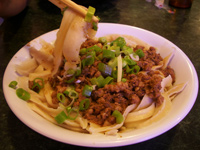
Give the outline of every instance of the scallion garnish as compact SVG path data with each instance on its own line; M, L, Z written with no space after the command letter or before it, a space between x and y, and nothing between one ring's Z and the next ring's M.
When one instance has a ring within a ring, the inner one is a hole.
M112 67L103 63L99 63L98 66L98 70L103 74L107 76L111 76L112 74L112 69L113 71Z
M78 109L74 107L70 108L72 107L68 107L66 108L67 112L67 119L74 120L76 119L79 113L79 109ZM75 116L74 114L75 112Z
M99 42L103 44L107 43L107 41L106 37L100 37L98 40Z
M122 37L118 37L116 40L112 41L110 45L113 46L118 46L122 49L124 45L125 47L126 43L126 42L124 38Z
M16 91L16 95L21 99L25 101L29 100L31 96L30 97L30 93L25 90L21 88L18 88Z
M60 102L64 103L64 102L66 99L65 95L62 93L57 93L57 98Z
M92 22L93 29L92 27L92 29L96 31L98 30L98 27L96 22Z
M140 71L140 67L137 65L135 65L132 69L133 73L136 74Z
M85 85L83 89L82 94L83 95L87 97L90 97L93 90L93 87L88 85Z
M114 52L110 50L103 50L103 58L107 58L112 59L110 58L115 58L115 52Z
M64 111L60 112L55 118L55 119L59 125L60 124L61 124L68 118Z
M66 83L73 83L75 80L75 76L74 76L68 80L65 80Z
M137 51L135 52L139 57L140 58L144 57L144 53L141 49L137 49L139 50L135 50Z
M81 63L82 63L83 69L85 66L92 65L93 64L95 59L94 56L88 55L90 56L88 56L84 59L83 59Z
M68 95L71 99L75 99L78 98L79 94L74 90L69 90L68 93L69 91Z
M113 110L112 117L113 115L116 119L116 123L119 124L123 122L124 118L122 114L117 110L115 110L114 112Z
M89 6L88 9L87 13L85 17L85 21L87 22L91 22L92 18L93 17L95 12L95 8L91 6Z
M9 85L10 88L16 89L17 83L18 85L17 81L11 81Z
M83 100L82 100L79 105L79 110L87 110L88 109L90 104L90 100L87 98Z
M44 80L41 78L35 78L33 81L33 83L32 90L38 93L40 92L40 91L44 86Z

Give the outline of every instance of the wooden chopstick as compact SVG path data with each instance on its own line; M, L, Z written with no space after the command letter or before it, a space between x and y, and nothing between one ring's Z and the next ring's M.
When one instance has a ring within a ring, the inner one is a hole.
M62 10L64 10L65 6L66 7L68 6L59 0L48 0Z
M85 17L87 13L87 10L73 2L74 1L68 0L48 0L51 2L62 10L67 6L69 7L80 14ZM98 22L100 20L95 16L94 15L92 19L94 22Z

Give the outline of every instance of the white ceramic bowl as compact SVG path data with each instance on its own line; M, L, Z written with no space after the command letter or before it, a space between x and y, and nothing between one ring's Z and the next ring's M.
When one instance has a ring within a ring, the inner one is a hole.
M170 49L175 49L175 54L170 64L171 67L174 68L176 75L176 83L189 82L183 92L178 95L173 101L173 106L169 113L161 120L151 125L141 129L137 129L122 133L120 137L116 136L95 135L85 134L67 130L57 126L47 121L31 110L28 107L25 102L19 99L16 95L14 90L8 87L9 82L15 80L18 75L15 72L14 66L19 63L30 57L29 55L28 48L25 46L17 52L8 65L4 75L3 82L3 88L6 100L9 106L16 116L25 124L37 132L52 139L62 142L75 145L93 147L113 147L126 145L138 143L155 137L167 131L176 125L188 114L192 107L195 102L197 96L198 90L198 79L197 74L193 65L187 56L175 45L166 39L158 35L143 29L138 28L125 25L105 23L99 23L99 29L97 35L98 37L103 36L107 34L123 34L132 35L136 37L159 49L162 57L166 56ZM57 29L56 30L43 35L39 38L42 38L49 42L55 41ZM38 38L32 41L33 42L38 41Z

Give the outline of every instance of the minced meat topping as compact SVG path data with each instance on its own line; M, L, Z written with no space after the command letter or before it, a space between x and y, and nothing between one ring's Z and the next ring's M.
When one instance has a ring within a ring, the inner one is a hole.
M90 102L88 109L78 112L85 118L94 123L104 126L110 125L116 123L116 119L112 114L114 110L117 110L123 114L123 113L127 107L132 104L139 104L145 94L146 94L156 102L156 105L161 105L164 99L160 93L161 85L162 78L157 71L150 70L152 67L157 65L163 60L160 54L156 53L156 49L154 47L150 47L147 51L144 47L138 45L134 48L131 48L133 53L134 53L139 49L143 51L144 56L137 61L135 61L137 66L140 68L139 72L128 72L126 67L123 68L123 80L121 82L117 82L117 79L113 75L109 75L113 78L111 82L101 87L94 85L91 81L92 78L97 78L101 76L105 79L108 75L107 75L99 70L98 65L100 63L105 63L107 66L112 58L102 57L102 50L106 47L104 43L92 40L88 40L83 43L81 48L82 50L89 49L87 52L80 52L80 58L82 63L81 68L81 73L76 76L66 76L63 68L65 60L63 60L63 64L60 68L59 72L52 78L48 78L54 91L52 95L53 101L55 103L59 103L56 94L60 92L64 92L69 86L73 86L75 91L77 92L79 96L75 101L72 106L74 107L78 107L83 99L89 98ZM175 75L173 69L168 67L164 70L159 70L166 76L171 75L175 82ZM82 92L85 85L91 86L96 89L93 89L89 97L84 95ZM89 64L83 65L85 59L90 57L95 59L88 60ZM93 53L94 49L90 49L93 45L98 46L98 50ZM121 53L122 59L126 57L127 53ZM66 105L67 105L71 102L69 101ZM122 51L122 47L119 49Z

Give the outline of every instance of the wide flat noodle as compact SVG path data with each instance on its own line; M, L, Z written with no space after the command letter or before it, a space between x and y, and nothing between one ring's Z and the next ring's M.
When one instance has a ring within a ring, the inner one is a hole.
M187 84L188 83L183 83L175 85L169 89L166 93L172 100L176 95L182 91L183 91Z
M61 64L62 60L63 55L64 57L68 63L74 64L78 64L80 62L79 53L81 45L87 38L92 38L95 36L96 32L96 31L93 30L92 27L91 23L89 23L85 22L84 18L69 8L64 12L63 20L62 20L60 28L58 32L57 37L55 44L55 48L53 53L55 58L54 61L54 68L52 74L53 76L56 72L57 74L58 69Z
M58 104L53 103L53 100L51 96L53 92L53 88L52 90L50 83L48 81L46 84L45 82L44 89L44 95L46 99L49 106L53 108L57 108L58 106Z
M130 123L132 122L146 119L150 117L154 114L155 108L155 103L153 102L150 106L144 109L143 109L136 111L130 112L127 116L127 117L125 121L125 125L126 123Z
M162 94L167 86L168 88L172 87L172 79L171 75L166 76L168 77L162 79L161 85L162 89L161 87L160 91Z
M42 101L45 101L45 97L44 97L41 95L40 95L29 88L29 78L24 76L20 77L17 78L18 83L18 87L22 88L31 94L31 96L32 96L36 97Z
M36 103L30 103L29 101L28 105L31 109L44 118L49 121L57 125L65 128L71 130L79 132L87 132L87 131L82 129L79 125L80 124L76 124L75 122L68 120L66 121L62 124L58 124L54 118L55 117L53 117L46 112L35 104Z
M53 66L53 56L50 54L48 54L41 50L38 50L33 47L30 48L30 53L32 57L36 59L38 63L42 65L45 69L49 69L51 70Z
M163 59L164 65L163 63L162 69L164 69L168 66L174 55L174 51L172 52L167 56Z
M59 66L61 65L62 59L63 44L65 40L65 37L70 27L71 23L76 15L71 9L67 9L64 13L63 19L62 20L61 25L57 34L57 37L55 43L55 48L53 52L54 58L54 67L53 69L52 74L53 76L56 72L57 73ZM73 43L68 43L71 44Z
M32 72L38 67L38 65L35 59L33 58L29 59L28 59L22 63L18 65L16 65L15 69L17 70L15 71L21 75L26 76L30 75L28 74Z
M153 102L153 100L146 94L145 94L140 103L137 107L137 108L133 110L136 111L146 108L152 104Z
M170 110L172 106L171 100L169 98L166 94L162 94L164 98L164 100L162 104L160 106L156 107L155 106L155 110L152 116L149 118L142 120L136 121L131 123L127 123L126 122L125 127L130 128L140 128L145 127L153 123L157 122L157 121L162 119Z

